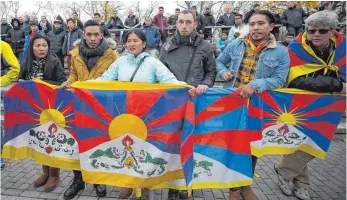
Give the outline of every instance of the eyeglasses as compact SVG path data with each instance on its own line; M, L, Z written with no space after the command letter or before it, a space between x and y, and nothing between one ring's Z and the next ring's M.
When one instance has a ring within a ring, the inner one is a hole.
M315 34L318 30L319 34L326 34L332 29L311 29L313 30L308 30L306 31L310 34Z

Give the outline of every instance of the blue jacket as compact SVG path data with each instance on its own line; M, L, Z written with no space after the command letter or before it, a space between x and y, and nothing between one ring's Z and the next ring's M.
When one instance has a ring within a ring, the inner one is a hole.
M143 52L136 57L129 53L125 56L123 56L114 61L108 69L108 70L103 73L101 77L97 78L97 80L111 80L126 81L130 81L131 78L140 61L146 56L141 65L139 69L134 77L133 82L154 83L158 81L161 83L166 83L185 84L185 82L178 81L174 75L170 72L166 66L157 59L150 56L147 52Z
M20 62L23 62L25 57L26 57L27 49L30 42L30 38L31 40L30 36L31 30L27 36L26 34L25 41L23 51L23 57L22 55L23 60ZM38 30L36 31L37 35L44 35L42 31Z
M256 75L255 79L250 82L252 86L256 93L260 93L264 91L283 87L288 75L290 61L289 54L286 47L277 43L271 40L267 47L261 52L257 66ZM216 60L217 69L219 77L221 78L225 72L231 71L234 76L233 76L231 80L224 82L224 88L228 88L233 87L236 78L235 73L237 73L239 69L240 64L242 60L245 47L244 43L241 39L236 39L229 43L224 51L220 54Z
M158 29L152 25L149 26L143 25L143 32L146 36L147 48L152 49L157 48L160 42L161 36L161 35Z
M225 48L226 47L225 42L220 36L217 40L216 45L217 51L218 49L223 51Z

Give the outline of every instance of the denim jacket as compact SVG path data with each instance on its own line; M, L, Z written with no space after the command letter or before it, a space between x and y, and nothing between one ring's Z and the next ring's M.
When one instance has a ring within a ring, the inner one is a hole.
M257 64L256 75L255 79L250 82L252 86L256 93L260 93L264 91L283 87L286 81L289 69L290 60L289 55L287 48L271 40L269 43L261 53ZM222 78L224 73L228 71L232 72L233 76L230 81L224 81L224 88L228 88L233 87L236 78L235 74L238 72L243 56L245 48L244 41L237 39L229 43L225 50L220 54L216 60L217 69L219 78Z

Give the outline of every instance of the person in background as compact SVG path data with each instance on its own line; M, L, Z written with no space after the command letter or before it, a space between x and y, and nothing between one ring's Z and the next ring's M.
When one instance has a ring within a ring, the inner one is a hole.
M18 19L20 23L19 23L21 27L22 27L24 23L24 19L23 16L19 16Z
M61 84L60 89L71 88L71 84L77 81L84 81L98 78L103 74L118 57L118 55L110 48L102 34L101 29L98 23L93 20L88 20L84 25L84 29L83 36L76 45L70 52L71 58L71 66L70 73L68 78L65 82ZM69 187L64 194L64 199L71 199L75 197L79 191L85 188L85 183L83 180L81 171L73 170L74 177L73 181ZM106 196L106 185L93 184L98 197L102 197ZM69 23L74 22L69 20L68 25L69 27Z
M233 12L231 12L235 15L237 14L241 14L240 11L240 7L236 6L233 10Z
M204 28L205 27L204 20L205 22L203 15L202 15L197 12L197 8L196 6L192 6L191 8L192 12L196 15L196 21L198 22L198 26L197 26L196 30L199 34L203 34Z
M145 34L146 40L146 50L151 56L156 57L157 57L158 52L157 50L159 47L161 35L158 29L152 25L152 20L150 16L146 16L148 17L145 17L145 21L142 30L143 28L143 33Z
M62 50L63 55L66 56L67 56L67 64L69 71L71 68L71 56L70 52L74 47L73 43L79 39L81 39L83 36L83 32L80 28L75 26L74 20L72 18L68 18L70 19L67 19L67 33L65 36L63 45Z
M112 16L108 21L106 24L107 24L107 28L110 29L123 29L125 28L123 23L121 19L118 16L117 12L115 11ZM116 31L115 34L116 40L117 42L121 42L121 33L120 31Z
M30 16L29 15L25 15L24 18L23 27L25 32L25 36L29 35L30 29Z
M56 20L58 20L62 21L62 28L65 32L67 29L67 25L63 19L60 15L57 15ZM54 27L53 28L54 30Z
M260 10L260 5L258 4L254 4L251 10L245 14L244 21L245 24L248 24L249 20L249 19L253 14L254 13Z
M37 35L43 35L43 31L42 33L39 29L39 25L37 20L33 20L31 21L30 22L30 30L27 36L26 35L23 51L23 60L19 61L22 63L24 60L26 56L26 54L29 44L31 38Z
M11 22L11 24L13 28L10 29L7 34L6 41L7 42L11 45L12 49L18 60L22 60L23 51L24 47L25 39L25 34L24 29L20 26L20 22L19 19L13 18Z
M272 6L270 9L270 11L273 15L275 20L275 26L272 32L272 33L275 37L277 41L278 40L280 31L281 21L281 17L278 13L277 8L276 6Z
M1 21L1 40L5 41L8 31L13 27L11 25L7 23L7 18L2 18Z
M134 16L134 11L131 9L129 9L128 13L128 17L126 19L124 23L124 26L127 28L137 28L141 26L138 18L135 14ZM124 41L126 34L127 36L127 33L129 32L125 31L123 33L123 42L126 42Z
M116 48L115 52L118 53L119 56L122 57L120 56L125 56L127 53L127 51L122 42L118 42Z
M217 56L224 50L228 43L228 33L224 32L222 32L221 36L217 39L216 45L216 49L217 55L215 56Z
M274 26L274 17L269 11L261 10L254 13L249 19L250 34L244 38L234 39L216 59L219 78L224 79L224 88L241 88L240 95L243 98L248 99L254 94L260 93L264 91L283 87L285 83L288 74L290 61L288 51L283 45L277 44L275 37L271 33ZM243 198L247 200L256 200L256 197L250 186L245 186L240 188L235 187L230 189L229 200L239 200L242 194ZM254 173L258 157L252 156L252 164L253 176Z
M62 48L63 46L66 33L67 32L63 30L63 23L61 20L57 19L55 19L54 22L54 26L53 30L48 33L47 36L50 40L50 51L56 55L60 60L62 64L63 68L64 66L64 57Z
M243 16L240 14L236 14L235 17L235 26L233 26L230 30L228 34L228 41L229 43L236 38L242 38L246 37L249 33L249 27L248 25L243 23Z
M216 24L215 17L214 17L212 12L209 7L207 7L205 8L204 17L204 22L205 26L215 26ZM210 28L204 28L203 32L204 34L204 39L206 39L211 40L212 38L212 29Z
M307 17L307 15L305 11L301 8L296 7L295 2L287 2L287 5L288 9L284 11L281 17L282 24L285 26L288 32L294 34L295 38L303 29L303 25L304 21Z
M101 14L99 13L94 13L94 20L100 25L101 29L102 32L104 37L110 37L110 33L105 24L105 23L102 22Z
M78 15L77 12L73 12L71 17L73 20L74 26L79 28L79 29L83 30L83 24L79 18L78 19Z
M153 19L153 25L157 27L159 30L161 35L161 39L162 43L165 43L168 37L166 27L167 29L167 20L165 16L164 15L164 9L161 5L158 9L158 13Z
M225 14L219 17L219 19L217 21L216 25L219 26L233 26L234 24L234 16L231 12L231 8L230 6L226 6L225 9ZM221 32L229 32L230 28L222 28Z
M169 26L176 26L177 21L179 13L180 13L180 9L178 8L175 9L175 14L170 16L167 23L168 23Z
M290 33L287 33L286 36L285 41L281 43L285 46L288 47L288 46L294 38L294 34Z
M339 33L335 31L338 24L338 19L336 13L326 10L316 13L308 17L305 21L305 31L299 34L293 42L289 45L289 49L293 52L290 55L291 60L302 60L306 63L291 62L287 83L289 88L295 88L320 93L335 93L346 94L346 85L345 78L340 75L338 66L346 66L346 58L339 60L333 57L340 52L346 52L346 39ZM274 166L276 172L278 176L278 184L283 193L290 196L294 190L294 195L301 200L306 200L310 199L309 189L310 185L309 174L309 169L308 165L315 157L298 149L294 153L284 156L281 161ZM294 189L290 186L292 181ZM319 127L323 128L324 124Z
M39 24L39 30L41 30L46 36L52 29L52 28L51 24L47 21L46 16L43 15L41 18L41 20Z

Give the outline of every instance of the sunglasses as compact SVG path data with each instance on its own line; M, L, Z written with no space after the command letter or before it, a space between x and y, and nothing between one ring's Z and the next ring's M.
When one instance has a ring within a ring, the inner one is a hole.
M318 30L319 34L326 34L332 29L311 29L313 30L308 30L306 31L310 34L315 34Z

